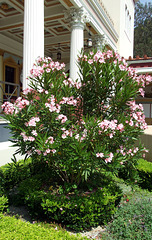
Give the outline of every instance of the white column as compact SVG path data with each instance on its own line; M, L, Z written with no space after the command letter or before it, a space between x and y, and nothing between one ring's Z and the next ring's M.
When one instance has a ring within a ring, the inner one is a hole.
M96 49L102 51L103 48L107 42L107 37L104 35L96 35L94 38L94 44L95 48L98 48Z
M28 86L28 82L27 78L33 65L34 62L35 64L35 59L39 56L44 57L44 0L25 0L24 3L24 32L23 53L23 89L27 88Z
M3 76L3 53L4 52L0 51L0 81L4 81ZM1 106L3 102L3 91L2 90L3 84L0 83L0 114L2 109L1 110Z
M71 24L71 36L70 55L70 78L72 78L74 80L79 79L79 69L77 64L78 56L83 48L84 46L84 29L85 23L89 21L88 15L86 14L82 8L77 9L73 8L71 9L65 13L65 19L69 21Z

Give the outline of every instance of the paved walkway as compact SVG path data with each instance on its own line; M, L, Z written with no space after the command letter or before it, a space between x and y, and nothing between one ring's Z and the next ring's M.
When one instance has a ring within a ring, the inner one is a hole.
M0 166L5 165L7 163L11 162L11 157L12 159L13 155L17 149L17 147L12 147L12 143L9 141L5 142L0 143ZM25 157L18 154L16 156L17 160L23 159Z
M5 141L7 142L0 142L0 166L4 165L5 164L11 162L11 157L12 159L13 155L17 149L17 147L11 147L12 145L13 144L9 141ZM143 142L145 146L148 150L149 148L149 153L146 153L146 158L147 160L152 162L152 125L150 125L149 124L148 129L145 130L144 135L141 136L142 144ZM17 160L23 159L25 157L18 154L16 156Z

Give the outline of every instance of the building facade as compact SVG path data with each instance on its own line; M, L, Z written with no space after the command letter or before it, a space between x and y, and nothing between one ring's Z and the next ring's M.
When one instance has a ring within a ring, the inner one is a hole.
M70 73L70 77L74 79L78 78L78 70L76 62L81 49L87 50L90 38L91 39L93 48L101 49L104 44L106 48L117 51L123 57L133 56L133 39L134 17L134 9L136 0L0 0L0 100L1 102L11 97L15 97L19 94L20 88L25 89L28 85L28 80L26 79L33 64L38 56L50 56L54 61L58 60L65 63L67 69Z

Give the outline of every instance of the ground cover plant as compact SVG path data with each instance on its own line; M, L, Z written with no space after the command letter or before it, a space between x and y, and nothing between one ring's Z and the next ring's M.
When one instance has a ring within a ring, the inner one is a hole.
M54 226L48 224L36 223L32 224L28 222L24 222L21 220L14 217L7 216L0 214L0 239L3 240L8 240L12 239L16 240L20 239L25 240L37 240L35 239L43 240L41 239L48 240L84 240L88 238L73 235L64 230L59 227L52 227Z
M27 196L27 192L24 182L19 188L19 193L22 199L31 207L33 204L34 211L43 209L49 218L54 219L74 228L86 228L85 221L79 225L80 219L84 220L89 202L93 201L100 196L100 200L96 202L96 210L92 208L92 219L88 222L87 227L98 225L102 215L104 216L103 222L109 221L109 217L115 212L115 207L118 203L120 199L120 192L115 185L110 184L104 187L104 177L109 172L115 174L124 168L127 173L133 172L136 167L138 158L143 155L145 150L142 144L135 148L135 143L138 138L146 127L145 118L142 105L135 103L135 99L138 94L144 95L143 87L152 81L151 76L138 76L117 53L110 51L104 52L94 51L87 54L83 53L79 58L78 62L80 69L80 80L74 81L66 76L64 69L64 65L57 62L53 62L51 58L38 58L36 63L31 71L29 88L23 91L23 96L19 98L13 103L6 102L2 105L5 114L5 118L10 122L9 127L12 133L14 145L18 147L18 152L32 158L33 169L41 164L43 170L49 171L48 178L42 183L40 177L43 174L38 174L37 183L33 178L33 185L30 181L31 186L37 186L32 191L33 199ZM80 196L73 203L72 212L68 212L68 199L73 197ZM94 176L99 176L100 181L96 180L96 185L90 185ZM38 198L40 203L35 207L34 202ZM87 201L86 207L81 203ZM57 202L57 197L63 200ZM76 220L71 220L72 214ZM79 211L75 210L77 204ZM56 182L55 186L50 182ZM83 212L82 216L78 215ZM101 201L102 197L105 201ZM59 205L55 206L55 202ZM82 201L82 196L85 197Z
M116 179L119 181L119 185L121 186L123 192L123 196L115 214L112 220L106 227L106 231L102 234L101 239L109 240L118 239L122 240L125 239L138 239L140 240L145 239L150 240L152 237L152 193L147 190L144 190L138 187L138 185L130 186L131 185L126 185L124 181Z

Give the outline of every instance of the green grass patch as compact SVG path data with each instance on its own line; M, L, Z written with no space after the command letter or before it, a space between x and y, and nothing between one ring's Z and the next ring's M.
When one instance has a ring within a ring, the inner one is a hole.
M50 227L50 225L48 224L44 224L38 223L32 224L28 222L24 222L19 219L14 218L16 217L5 216L1 214L0 215L0 240L11 240L9 239L18 240L43 240L41 239L48 240L79 240L88 239L84 237L82 237L77 235L77 236L71 234L64 230L58 230L56 226L56 228Z

